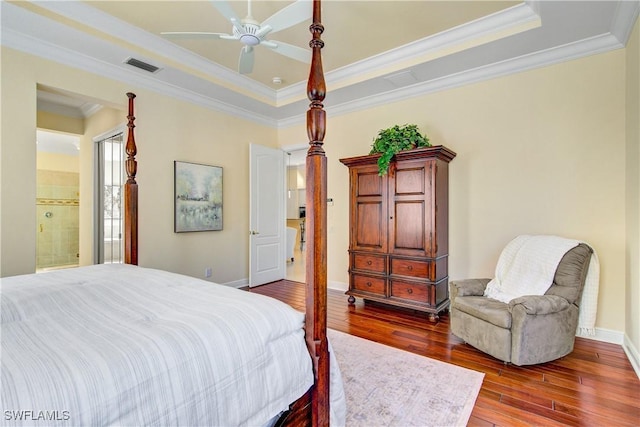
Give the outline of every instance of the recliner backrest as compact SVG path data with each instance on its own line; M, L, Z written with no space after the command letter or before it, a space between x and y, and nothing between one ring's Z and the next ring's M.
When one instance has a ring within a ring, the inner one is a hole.
M561 260L555 274L552 286L547 290L546 295L556 295L564 298L573 304L579 305L582 291L589 267L590 260L593 250L587 245L582 243L567 252Z

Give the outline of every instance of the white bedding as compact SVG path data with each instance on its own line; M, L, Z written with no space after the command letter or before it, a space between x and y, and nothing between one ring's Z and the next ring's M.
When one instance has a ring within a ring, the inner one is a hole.
M2 279L0 289L2 327L1 332L1 425L116 425L127 426L158 425L225 426L262 425L306 392L313 382L311 362L304 340L304 315L278 300L172 273L121 264L92 266Z

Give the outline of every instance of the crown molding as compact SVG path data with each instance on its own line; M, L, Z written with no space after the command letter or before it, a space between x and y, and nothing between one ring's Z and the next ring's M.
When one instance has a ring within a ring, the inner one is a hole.
M228 114L270 127L275 127L277 123L274 119L245 109L204 96L196 92L147 76L146 72L132 68L131 70L79 54L78 52L17 32L11 29L3 28L2 33L2 45L68 66L86 71L111 79L166 95L207 108ZM5 3L4 7L9 3Z
M264 85L225 67L219 65L207 59L158 36L132 25L87 4L77 1L34 1L33 3L45 9L82 24L96 28L108 35L134 45L141 49L147 50L157 56L167 58L203 73L209 77L219 81L223 81L231 85L251 93L256 94L275 106L276 102L276 90Z
M333 117L367 109L407 99L482 81L543 67L583 57L606 52L625 47L613 34L604 34L575 42L510 59L428 81L347 102L327 108L327 116ZM301 124L305 119L305 115L301 114L277 121L279 129Z
M87 104L81 107L81 111L84 117L86 118L90 117L95 114L103 108L103 106L99 104Z
M605 34L574 42L476 68L453 74L427 82L395 90L369 100L369 106L382 104L453 88L468 84L474 83L547 66L587 56L606 52L624 47L617 38L609 34ZM337 114L344 114L344 110L351 107L345 103L335 109ZM348 104L357 105L363 100L357 100Z
M448 30L407 44L346 66L326 73L325 78L326 83L335 87L341 87L344 82L363 74L380 73L389 68L389 64L406 62L424 56L426 52L437 52L481 38L492 36L527 25L534 24L541 21L535 7L536 1L520 4ZM306 82L300 82L277 91L277 101L279 106L284 100L299 97L300 93L306 93Z
M184 86L163 80L162 76L149 74L135 68L100 60L87 53L78 52L40 36L32 36L31 29L38 29L33 34L53 34L59 31L67 36L90 38L92 42L104 44L108 42L69 27L54 19L50 19L9 2L2 2L2 45L125 83L146 89L269 127L283 128L304 123L304 108L296 109L306 101L302 98L290 103L283 111L297 111L294 115L278 119L278 102L307 91L305 84L301 83L276 91L209 61L159 37L117 19L81 2L57 2L37 1L36 5L85 25L96 27L121 40L137 43L148 52L179 60L191 67L241 86L274 101L270 104L242 94L231 94L231 90L203 78L188 75L184 71L173 69L171 79L179 79ZM327 102L327 115L336 116L464 85L507 75L624 47L637 20L640 3L636 1L619 1L608 33L527 54L414 84L333 105ZM367 59L328 73L325 78L329 86L339 86L365 72L377 71L382 73L387 64L412 60L430 50L450 48L479 37L484 37L539 21L539 1L530 1L489 16ZM227 97L227 102L216 98L220 94ZM236 96L243 105L231 103Z
M640 13L640 1L622 1L617 4L616 12L611 27L611 32L624 46L628 42L629 38Z

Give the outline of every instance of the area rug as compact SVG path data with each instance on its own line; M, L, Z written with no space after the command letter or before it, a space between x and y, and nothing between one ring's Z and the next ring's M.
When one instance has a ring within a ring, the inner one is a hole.
M346 427L419 426L463 426L467 423L483 381L484 374L357 337L333 330L328 330L328 336L342 374L347 404Z

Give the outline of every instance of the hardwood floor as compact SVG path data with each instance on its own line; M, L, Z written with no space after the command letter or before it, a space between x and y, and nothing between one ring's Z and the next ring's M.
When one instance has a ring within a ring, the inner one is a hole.
M486 373L484 381L468 424L472 426L577 425L600 426L640 426L640 382L621 346L580 338L576 339L575 349L570 355L550 363L525 367L506 365L466 344L450 333L448 315L443 315L437 324L430 323L425 314L369 303L365 304L359 298L354 307L349 305L343 292L328 290L328 327L337 330L467 368ZM304 284L290 281L279 281L251 289L251 291L279 299L304 312Z

